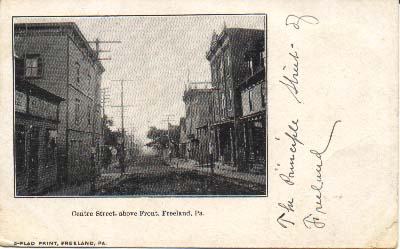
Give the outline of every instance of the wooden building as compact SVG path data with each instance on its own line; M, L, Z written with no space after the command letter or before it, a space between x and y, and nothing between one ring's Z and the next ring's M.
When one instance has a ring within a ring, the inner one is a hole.
M59 108L60 104L64 99L28 82L20 77L16 77L15 86L15 127L14 134L16 195L33 195L53 186L57 183L57 174L60 164L57 157L58 143L58 130L60 110Z

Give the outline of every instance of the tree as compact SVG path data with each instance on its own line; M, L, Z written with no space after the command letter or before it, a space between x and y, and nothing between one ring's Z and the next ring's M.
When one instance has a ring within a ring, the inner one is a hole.
M160 149L167 148L168 146L168 132L167 130L159 129L153 126L151 127L150 127L148 132L147 133L147 137L152 140L151 142L147 144L147 146L157 148L155 149Z
M179 142L180 135L180 131L179 126L177 126L169 125L169 130L162 129L158 129L158 128L153 126L149 128L148 132L147 133L147 137L152 140L151 142L147 144L147 146L152 147L159 150L167 148L171 146L176 146Z

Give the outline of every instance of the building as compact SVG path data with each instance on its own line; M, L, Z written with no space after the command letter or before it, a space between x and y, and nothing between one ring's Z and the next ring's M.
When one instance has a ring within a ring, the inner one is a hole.
M249 51L253 50L256 44L264 44L264 30L233 28L226 28L218 35L214 32L209 50L206 54L206 58L210 61L213 93L212 104L213 108L212 119L212 123L214 146L214 161L233 167L233 170L246 171L246 165L241 164L239 158L239 147L241 146L239 139L242 136L239 128L240 118L242 114L241 92L239 88L242 82L248 78L251 73L252 64L257 61L249 59Z
M93 50L75 23L22 23L14 25L14 52L16 56L23 59L24 67L23 78L32 84L60 98L65 99L59 106L59 122L57 132L57 146L59 166L57 172L58 182L75 182L88 180L96 166L100 164L100 150L102 142L101 131L100 90L101 78L104 68L97 58L97 52Z
M185 158L187 158L198 161L200 163L206 163L208 147L208 126L211 121L212 106L211 105L212 95L212 90L210 87L196 88L197 83L189 85L189 88L184 91L183 100L185 104L185 126L183 138L181 134L181 144L185 143ZM210 83L205 83L206 87Z
M186 133L186 121L185 117L181 117L179 123L179 129L180 133L179 138L179 147L178 152L179 150L178 157L181 158L185 158L187 149L186 148L186 140L187 142Z
M59 164L57 156L57 137L60 113L59 108L60 104L64 99L28 82L23 76L23 60L15 57L15 67L16 71L15 84L15 164L16 190L16 195L33 195L55 185L57 180L57 175Z
M264 174L266 169L266 92L265 69L265 55L263 43L256 43L252 45L253 49L248 51L246 56L250 70L248 76L241 83L239 87L241 95L242 111L242 115L239 119L239 142L241 145L238 151L240 164L243 165L243 170L257 173Z

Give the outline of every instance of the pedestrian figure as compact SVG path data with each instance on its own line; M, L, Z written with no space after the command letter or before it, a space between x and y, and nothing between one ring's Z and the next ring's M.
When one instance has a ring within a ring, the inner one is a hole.
M125 173L125 167L124 162L123 155L120 155L119 160L119 162L121 170L121 175Z
M172 158L172 151L170 147L168 152L169 154L169 161L171 164Z
M122 176L125 172L124 157L124 152L122 146L119 146L118 149L118 153L117 157L118 155L119 166L121 170L121 174Z
M188 156L190 158L191 149L189 148L187 148L187 153L185 157L185 163L188 159Z

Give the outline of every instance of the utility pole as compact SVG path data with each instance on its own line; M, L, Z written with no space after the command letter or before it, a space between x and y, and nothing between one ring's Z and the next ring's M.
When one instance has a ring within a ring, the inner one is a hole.
M105 107L107 103L108 105L110 98L109 92L110 88L101 88L101 93L102 97L101 101L102 107L102 115L104 119L105 116Z
M102 115L102 129L103 145L101 151L102 153L100 154L104 155L105 147L105 132L106 122L105 107L109 102L110 98L109 91L111 89L107 88L101 88L101 97Z
M121 43L121 41L100 41L97 37L95 41L88 41L88 43L94 43L95 45L95 60L111 60L111 57L104 58L100 58L99 55L102 52L106 53L107 52L112 52L109 50L101 50L100 48L100 44L112 44Z
M128 144L127 149L129 157L130 158L132 163L134 163L134 160L132 160L134 157L135 142L134 141L135 136L134 135L135 131L135 127L132 125L128 127L127 132Z
M95 111L97 104L98 91L100 90L100 81L95 87L94 106L93 110L94 112L93 116L92 129L92 141L91 162L91 166L92 172L91 181L90 190L93 194L95 190L95 181L97 176L96 168L95 155L97 151L95 133L96 132L95 125ZM100 41L97 37L95 41L88 41L88 43L95 43L94 57L93 61L98 62L102 60L111 60L111 58L100 58L99 56L100 52L112 52L108 50L100 50L100 44L103 43L121 43L121 41ZM103 138L104 140L104 125L102 128ZM103 104L103 115L104 113L104 102ZM101 98L99 102L102 102ZM96 79L96 83L98 82Z
M124 119L124 108L128 107L132 107L132 105L124 105L124 83L126 82L135 81L133 80L129 80L121 79L119 80L110 80L113 82L120 82L121 86L120 89L120 99L121 101L119 106L110 106L112 107L116 107L121 109L121 131L122 135L121 148L120 162L121 170L121 177L125 171L125 167L124 163L125 157L125 138Z
M162 120L162 122L167 122L167 132L168 142L169 158L171 162L172 152L171 144L170 131L170 121L173 121L169 119L171 118L169 117L173 117L176 115L171 114L167 114L165 115L161 115L167 118L166 120Z
M170 142L170 130L169 132L170 121L174 121L169 119L171 118L169 117L175 117L175 115L171 114L165 114L167 115L162 115L162 116L167 118L167 120L162 120L162 122L167 122L167 129L168 139Z

